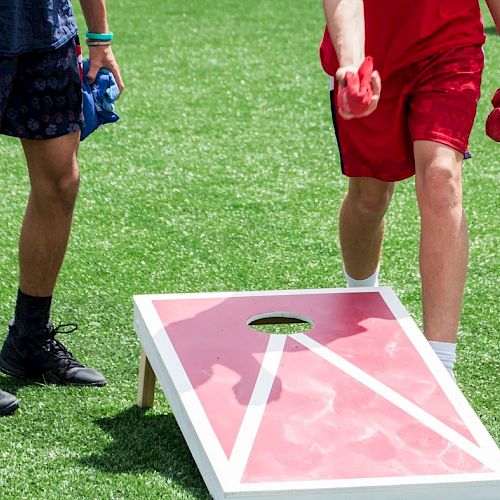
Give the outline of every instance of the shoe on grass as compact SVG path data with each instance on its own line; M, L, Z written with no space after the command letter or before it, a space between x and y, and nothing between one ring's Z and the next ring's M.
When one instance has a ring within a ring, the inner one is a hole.
M11 394L0 389L0 416L11 415L19 406L19 402L14 395Z
M40 329L30 329L20 328L12 320L9 324L9 332L0 353L0 370L7 374L15 377L33 379L53 384L84 386L103 386L107 383L105 377L95 370L84 366L75 359L70 351L66 349L62 343L54 338L59 333L70 333L78 329L76 324L63 324L55 327L50 323Z

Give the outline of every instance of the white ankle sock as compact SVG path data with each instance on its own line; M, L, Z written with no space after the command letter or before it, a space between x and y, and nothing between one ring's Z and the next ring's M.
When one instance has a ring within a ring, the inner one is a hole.
M353 278L349 275L344 266L344 272L346 279L347 283L347 287L351 288L352 287L379 287L379 282L378 282L380 266L377 266L375 273L368 277L364 279L359 280Z
M429 341L429 343L441 361L452 377L455 380L454 369L456 358L456 343L451 342Z

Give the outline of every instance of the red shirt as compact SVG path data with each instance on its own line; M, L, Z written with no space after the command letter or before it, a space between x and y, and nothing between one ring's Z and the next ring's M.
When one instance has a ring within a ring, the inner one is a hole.
M375 69L379 71L383 77L400 68L457 47L468 45L482 45L485 40L484 32L478 0L364 0L365 26L365 54L373 56ZM335 51L326 29L320 49L321 62L325 71L333 76L339 66Z

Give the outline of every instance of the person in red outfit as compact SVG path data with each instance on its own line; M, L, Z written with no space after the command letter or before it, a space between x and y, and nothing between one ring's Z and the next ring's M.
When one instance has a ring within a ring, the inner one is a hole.
M485 38L478 0L396 0L323 0L327 27L319 50L323 67L331 77L331 107L343 173L349 177L349 187L341 208L339 224L341 247L348 286L377 286L384 227L384 216L390 202L396 181L415 176L416 193L421 220L420 251L424 334L452 376L455 362L455 346L465 284L468 253L467 225L462 203L462 161L469 157L468 140L475 116L484 61L482 48ZM346 77L357 73L366 55L372 57L375 69L370 76L370 96L364 110L353 113L337 97L347 90ZM498 30L500 26L500 1L486 0Z

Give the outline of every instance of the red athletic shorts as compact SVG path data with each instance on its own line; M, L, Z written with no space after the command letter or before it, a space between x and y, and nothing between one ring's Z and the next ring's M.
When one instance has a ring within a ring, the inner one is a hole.
M366 176L386 181L396 181L411 177L415 172L413 149L413 142L417 140L429 140L447 145L463 153L465 158L469 157L468 140L475 116L477 102L480 96L481 75L484 64L484 58L481 46L469 46L455 49L404 68L387 76L382 75L382 93L377 109L368 117L349 120L342 119L337 112L337 93L334 88L330 94L333 121L340 153L342 170L345 175L352 177Z

